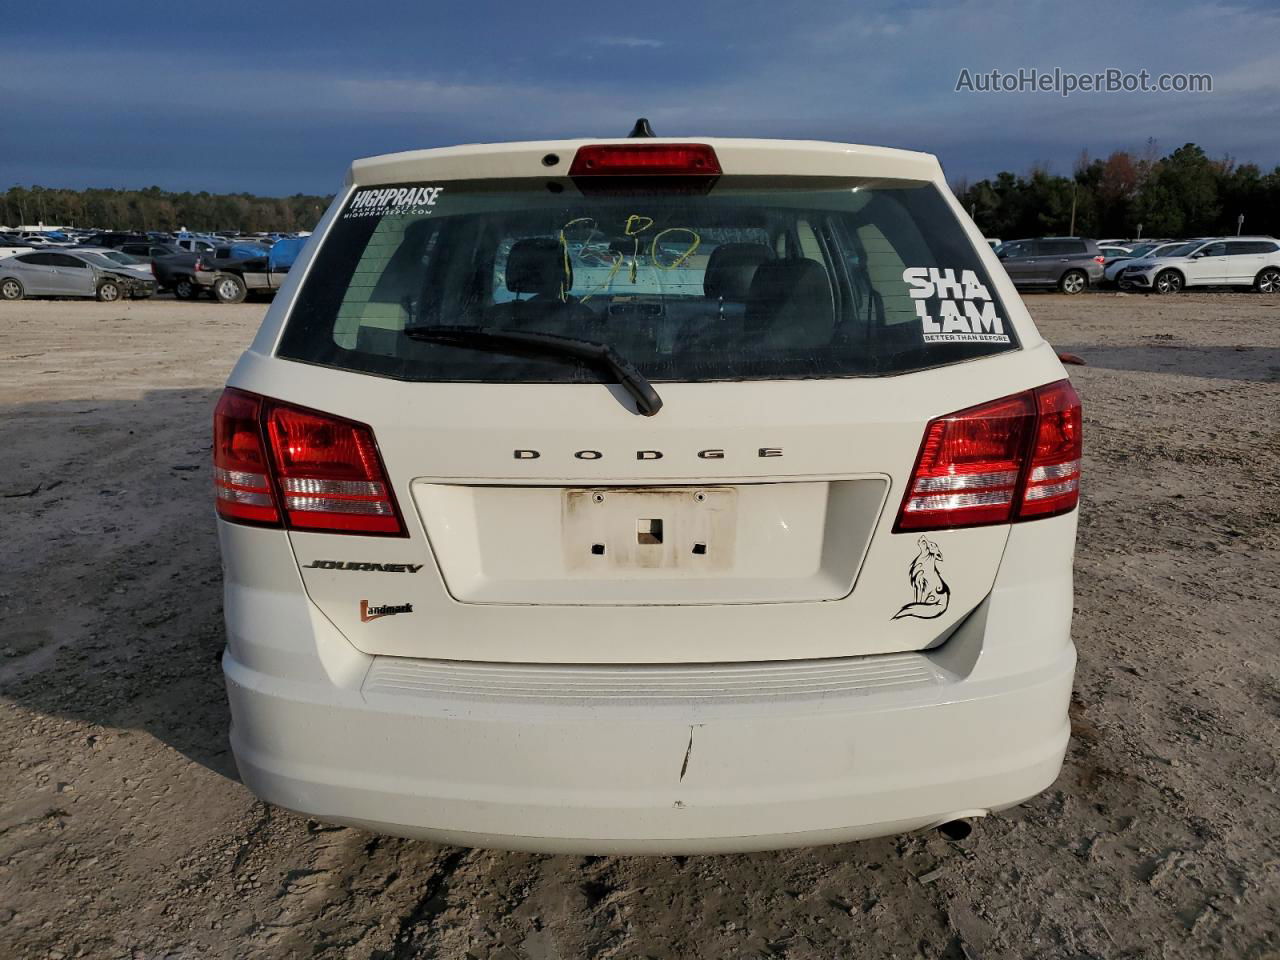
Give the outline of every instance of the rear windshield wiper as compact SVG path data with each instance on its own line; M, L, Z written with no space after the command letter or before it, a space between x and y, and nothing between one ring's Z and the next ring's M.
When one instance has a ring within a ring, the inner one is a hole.
M611 372L622 386L635 398L639 413L652 417L662 408L663 401L646 377L611 346L601 342L542 333L478 327L427 325L406 326L403 334L418 341L448 344L495 352L574 358Z

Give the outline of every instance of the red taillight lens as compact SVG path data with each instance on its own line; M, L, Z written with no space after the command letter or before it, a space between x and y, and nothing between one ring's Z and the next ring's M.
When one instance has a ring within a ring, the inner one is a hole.
M370 427L359 423L230 389L226 390L215 414L215 480L219 512L225 519L279 525L314 531L407 536ZM222 439L225 432L242 449L255 451L256 460L243 455L237 460L222 453L232 445ZM258 464L257 472L248 472L252 463Z
M722 172L715 151L707 144L648 144L606 144L581 146L576 153L569 172L570 177L639 175L646 176L717 176Z
M399 535L404 532L370 428L358 423L294 407L272 404L266 412L266 425L287 520L291 528Z
M1105 256L1099 255L1094 257L1094 261L1100 264L1105 264L1105 260L1106 260Z
M895 530L936 529L1009 522L1022 464L1034 427L1034 400L1029 392L968 409L930 421L896 525Z
M1038 416L1037 433L1019 513L1019 519L1029 519L1066 512L1078 504L1082 445L1082 410L1080 401L1069 381L1063 380L1035 390Z
M1078 503L1081 448L1081 406L1069 382L1065 380L941 417L930 421L893 530L900 531L943 529L1005 523L1054 515L1072 510Z
M262 399L258 396L227 388L218 402L214 416L214 479L216 510L224 519L257 524L279 526L280 519L273 492L268 461L261 430Z

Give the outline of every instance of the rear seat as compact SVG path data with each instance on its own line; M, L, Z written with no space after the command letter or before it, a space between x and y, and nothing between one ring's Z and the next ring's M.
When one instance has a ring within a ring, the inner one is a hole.
M562 300L562 293L573 286L572 264L566 259L560 241L550 238L530 238L518 241L513 245L507 259L505 279L507 289L516 294L533 294L528 300L519 299L495 305L490 312L490 325L507 329L596 339L600 337L599 319L591 308L572 299Z
M757 268L752 279L746 309L744 332L749 337L764 337L766 342L793 351L798 347L825 345L831 343L835 333L835 311L831 285L826 269L816 261L805 259L767 261Z
M678 351L703 349L706 345L737 341L743 336L747 302L757 267L774 259L774 252L764 243L738 242L718 245L709 255L704 275L703 290L708 301L713 301L714 313L697 306L687 319L679 339Z

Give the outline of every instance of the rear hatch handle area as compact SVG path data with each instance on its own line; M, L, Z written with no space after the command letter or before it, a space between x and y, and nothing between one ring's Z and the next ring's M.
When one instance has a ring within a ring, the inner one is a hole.
M543 333L464 326L426 325L420 324L406 327L403 334L415 340L511 354L574 359L610 372L636 401L638 413L652 417L663 407L663 401L647 378L632 364L607 343Z

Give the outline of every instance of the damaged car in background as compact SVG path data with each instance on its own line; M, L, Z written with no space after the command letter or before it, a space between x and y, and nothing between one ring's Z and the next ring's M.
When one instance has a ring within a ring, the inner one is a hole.
M156 293L156 283L96 253L70 250L37 250L0 260L0 298L10 301L20 300L26 297L88 297L107 302L128 298L146 298Z

